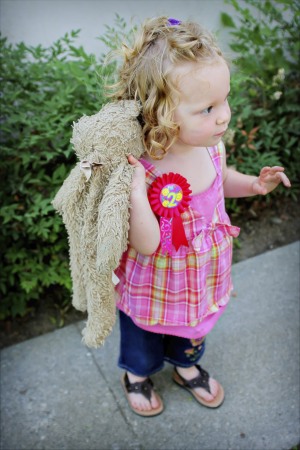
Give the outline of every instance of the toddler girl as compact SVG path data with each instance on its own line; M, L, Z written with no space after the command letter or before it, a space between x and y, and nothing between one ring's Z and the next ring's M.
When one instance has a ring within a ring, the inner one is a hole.
M128 161L135 169L132 185L129 245L115 273L119 279L116 289L121 335L119 367L125 369L122 384L130 406L135 413L144 416L153 416L163 412L163 403L149 376L162 369L165 360L174 365L173 379L180 386L189 391L200 404L213 408L220 406L225 398L223 388L198 363L205 350L205 338L225 311L232 289L231 276L232 238L238 235L239 229L231 225L224 206L224 197L241 197L269 193L281 182L288 187L290 183L281 167L264 167L258 177L245 175L227 167L225 150L222 140L231 116L228 100L230 89L230 73L226 61L211 35L194 23L159 17L145 22L132 48L123 47L124 59L114 99L135 99L140 102L145 154L139 162L130 155Z

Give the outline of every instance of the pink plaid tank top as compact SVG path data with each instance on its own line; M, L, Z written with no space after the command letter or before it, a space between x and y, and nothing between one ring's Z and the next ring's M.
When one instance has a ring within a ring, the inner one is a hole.
M119 266L115 272L120 281L116 286L117 306L143 328L159 325L165 327L196 327L208 316L217 313L221 307L228 303L232 288L231 273L232 249L232 237L236 237L239 233L239 228L230 225L230 221L225 209L221 167L222 159L225 155L223 143L208 149L216 171L216 177L210 188L200 194L192 195L192 200L187 210L181 215L189 247L183 246L171 256L162 253L160 245L154 254L147 256L140 254L130 246L123 255ZM144 159L140 160L146 169L146 181L149 186L161 172Z

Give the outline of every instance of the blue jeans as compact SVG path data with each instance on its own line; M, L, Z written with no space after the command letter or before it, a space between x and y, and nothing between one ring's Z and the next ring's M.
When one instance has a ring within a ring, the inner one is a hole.
M118 364L119 367L138 376L149 376L157 372L162 369L165 361L179 367L190 367L195 365L201 358L205 350L205 338L195 340L169 335L164 335L143 330L136 325L129 316L119 310L121 339L120 346L120 354Z

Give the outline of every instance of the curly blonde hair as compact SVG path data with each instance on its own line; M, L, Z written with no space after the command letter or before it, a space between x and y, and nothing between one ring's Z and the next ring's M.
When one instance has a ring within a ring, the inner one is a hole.
M224 57L211 34L195 22L181 22L173 26L165 16L146 20L137 36L131 49L123 43L122 49L123 63L119 72L119 81L114 85L112 97L117 100L124 99L129 100L134 99L140 102L142 106L143 135L145 148L152 159L162 159L179 134L179 126L173 120L172 116L178 100L179 91L171 77L174 67L185 62L198 62L209 63L217 57Z

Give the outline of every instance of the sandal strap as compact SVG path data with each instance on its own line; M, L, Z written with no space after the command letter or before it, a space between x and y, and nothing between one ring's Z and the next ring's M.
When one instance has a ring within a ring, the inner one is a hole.
M189 388L190 389L200 388L204 388L207 392L211 394L209 383L209 377L210 379L208 372L203 369L200 365L195 365L199 372L199 375L198 375L194 378L190 380L187 380L182 377L178 372L176 368L175 368L177 373L181 379L185 387Z
M152 390L153 390L153 383L152 381L149 377L145 380L140 382L130 383L127 373L125 373L124 380L125 386L128 393L139 393L141 394L150 402Z

